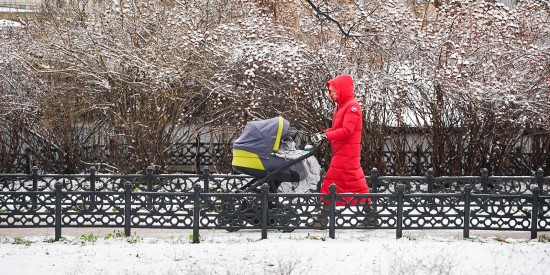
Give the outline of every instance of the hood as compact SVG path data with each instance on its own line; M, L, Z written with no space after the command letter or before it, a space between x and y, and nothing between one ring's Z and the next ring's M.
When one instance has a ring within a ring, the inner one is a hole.
M272 152L275 152L279 149L280 141L287 136L290 125L289 121L280 116L269 119L248 122L242 133L233 144L233 149L236 149L254 153L258 155L262 158L268 158Z
M327 90L329 86L333 86L337 94L337 98L336 102L339 104L343 104L350 100L354 98L354 86L352 78L350 75L340 75L326 82Z

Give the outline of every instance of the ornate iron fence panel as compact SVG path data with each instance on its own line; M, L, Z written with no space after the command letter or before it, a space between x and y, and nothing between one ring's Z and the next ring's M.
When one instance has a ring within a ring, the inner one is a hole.
M262 208L261 194L237 194L219 193L215 196L201 196L205 202L214 203L210 205L213 205L217 207L212 211L208 211L204 213L205 215L200 224L206 228L216 228L225 229L229 231L236 231L240 229L260 229L262 225Z
M165 174L153 175L151 170L148 169L148 173L144 179L138 184L132 183L133 188L137 188L143 191L152 192L193 192L193 186L204 181L200 175L186 174L187 175L179 174Z
M195 163L198 155L199 155L200 147L198 147L196 143L189 143L187 144L181 144L173 146L178 150L173 150L169 152L167 161L169 165L189 165ZM206 161L201 161L201 164L205 162L205 165L212 165L210 164L206 164Z
M336 203L335 210L336 219L335 229L354 228L358 229L367 228L380 228L395 229L397 224L397 215L396 217L398 203L396 194L388 193L384 194L357 194L351 195L335 194ZM327 199L328 203L332 201Z
M181 229L192 229L194 221L193 216L193 200L192 193L181 193L177 192L171 193L143 192L132 192L131 196L130 213L130 223L132 228L158 228Z
M284 193L269 193L267 183L257 193L241 193L241 187L250 181L250 177L239 175L222 175L210 174L206 168L201 175L188 174L153 175L150 168L146 175L96 175L94 171L85 175L40 175L36 173L29 175L8 174L0 175L0 228L43 227L55 227L56 240L60 238L62 227L124 227L126 235L130 235L131 228L153 228L192 229L194 237L203 229L222 229L230 231L245 229L261 230L262 238L267 238L267 229L274 229L286 232L303 229L324 229L329 231L329 236L333 238L336 230L369 228L396 229L396 237L402 237L402 230L429 229L462 229L466 238L471 229L530 231L533 239L539 231L549 231L550 210L549 177L542 177L542 171L531 177L491 177L484 173L478 177L434 177L429 174L424 177L378 177L374 170L368 178L372 193L366 194L337 194L333 185L330 194L308 193L304 194Z
M474 194L531 194L531 190L535 187L539 188L541 194L550 194L550 177L544 177L543 169L539 169L534 176L489 176L487 169L482 169L480 176L448 176L434 177L430 169L425 176L378 176L378 169L373 169L370 176L365 177L372 193L391 193L396 194L398 186L403 186L406 193L451 193L464 192L465 185L470 185Z
M203 176L206 175L208 176L204 178L208 181L205 185L209 188L204 190L209 190L215 192L237 192L245 185L253 179L251 176L243 175L230 175L214 174L209 176L207 170L203 171Z
M71 191L67 192L61 192L61 227L123 227L125 222L124 215L124 202L125 200L124 193L116 192L102 192Z
M33 187L33 182L32 178L28 175L20 174L4 174L0 176L0 190L4 192L11 191L30 191L34 190L38 191L38 186ZM40 191L43 191L43 187L42 189Z
M538 223L534 225L532 224L533 227L538 228L550 228L550 196L540 196L540 197L537 205L538 206L531 210L536 212Z
M403 204L403 229L462 229L464 226L464 203L462 194L405 194Z
M55 202L56 200L54 192L26 192L2 191L0 194L0 227L9 228L42 227L53 227L55 224Z
M486 229L506 230L517 231L529 231L531 228L531 219L533 203L533 196L521 195L493 195L473 194L470 206L470 229Z

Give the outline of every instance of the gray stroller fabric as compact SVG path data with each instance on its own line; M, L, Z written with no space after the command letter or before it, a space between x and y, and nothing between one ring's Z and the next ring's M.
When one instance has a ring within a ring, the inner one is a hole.
M240 137L234 142L233 147L235 149L251 152L256 154L261 158L268 159L273 151L274 145L277 137L279 122L279 117L268 119L248 122ZM283 126L281 139L286 136L290 123L285 119L283 119Z
M317 185L321 177L321 168L317 160L313 155L295 164L291 165L288 169L298 174L299 178L299 182L282 182L279 188L281 192L288 193L314 193L318 192ZM276 156L284 157L287 162L297 158L308 153L307 151L301 150L279 150ZM285 147L282 144L281 147Z

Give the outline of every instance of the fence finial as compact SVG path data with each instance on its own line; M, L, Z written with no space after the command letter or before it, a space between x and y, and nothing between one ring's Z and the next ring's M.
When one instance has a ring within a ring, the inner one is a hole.
M481 171L482 176L484 177L488 176L488 169L486 168L482 168Z

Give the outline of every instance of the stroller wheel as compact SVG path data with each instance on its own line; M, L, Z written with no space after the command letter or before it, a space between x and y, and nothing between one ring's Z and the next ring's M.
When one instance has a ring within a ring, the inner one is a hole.
M242 202L238 199L230 197L226 198L222 201L220 214L219 218L219 224L225 227L228 232L234 232L239 230L239 228L226 228L229 227L241 227L243 222L238 216L239 213L243 208Z
M222 219L221 217L220 223L225 226L232 227L238 227L236 228L225 228L226 231L231 232L235 232L239 230L241 228L237 228L240 227L242 224L242 220L232 217L223 217Z
M256 202L252 200L246 199L232 198L228 198L223 201L219 219L220 225L224 226L227 231L232 232L238 231L240 229L249 224L255 226L260 225L261 218L260 220L261 209L256 206Z
M276 225L278 230L285 233L289 233L295 230L294 226L298 226L297 222L298 220L296 216L296 211L292 208L284 204L278 204L275 210L274 208L272 213L274 220L274 225Z

